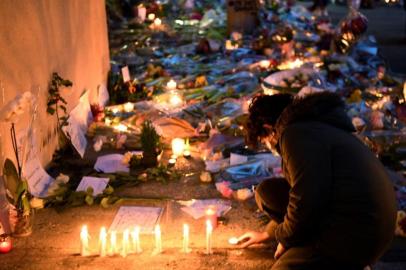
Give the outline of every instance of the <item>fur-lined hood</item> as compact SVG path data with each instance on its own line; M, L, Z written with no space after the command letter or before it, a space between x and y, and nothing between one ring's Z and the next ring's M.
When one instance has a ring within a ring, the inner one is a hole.
M350 119L346 114L344 101L337 95L329 92L322 92L308 95L302 98L296 98L291 105L288 106L282 113L275 126L276 135L278 140L282 135L287 126L293 123L299 122L314 121L322 122L344 130L350 132L355 132L355 130Z

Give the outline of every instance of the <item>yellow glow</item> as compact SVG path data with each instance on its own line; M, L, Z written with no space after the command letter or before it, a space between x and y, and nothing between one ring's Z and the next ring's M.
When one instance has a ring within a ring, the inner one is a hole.
M168 90L175 90L177 88L177 84L172 78L167 84L166 86Z
M185 143L184 139L180 138L174 138L172 141L172 151L173 155L179 156L183 155L183 152L185 148Z
M288 61L284 62L279 65L278 64L278 69L283 70L292 69L301 67L304 63L302 60L297 58L293 61Z
M130 102L126 103L123 105L123 107L125 112L129 112L133 111L134 107L134 106L135 105Z
M155 18L155 14L154 13L150 13L149 15L148 13L148 20L153 21Z
M268 68L270 65L270 61L268 60L262 60L259 62L259 66L264 69Z
M171 93L169 100L170 103L172 107L176 107L180 106L183 102L183 100L181 96L179 94L175 93Z
M163 23L162 22L161 19L157 18L154 20L154 25L159 26Z

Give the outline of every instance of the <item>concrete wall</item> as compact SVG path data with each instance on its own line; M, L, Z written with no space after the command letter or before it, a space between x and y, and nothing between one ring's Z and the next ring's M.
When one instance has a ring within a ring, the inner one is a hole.
M98 85L106 82L109 65L109 56L105 4L104 0L0 0L0 108L15 98L15 96L26 91L31 91L35 94L39 89L38 108L38 116L34 124L36 128L36 137L40 158L43 165L50 161L57 143L57 136L55 136L56 118L46 113L47 90L52 72L57 72L64 78L71 80L73 84L72 88L62 90L62 95L68 102L68 110L72 109L77 103L80 95L84 89L90 90L91 99L95 98ZM9 132L10 124L0 123L1 161L2 163L5 156L13 158ZM29 118L26 112L19 121L19 128L26 128Z

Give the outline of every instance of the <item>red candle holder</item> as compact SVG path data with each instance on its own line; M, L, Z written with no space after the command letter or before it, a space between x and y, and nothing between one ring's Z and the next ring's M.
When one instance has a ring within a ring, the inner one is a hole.
M12 248L12 242L11 237L10 237L6 235L2 235L1 237L0 235L0 254L2 254L10 252Z

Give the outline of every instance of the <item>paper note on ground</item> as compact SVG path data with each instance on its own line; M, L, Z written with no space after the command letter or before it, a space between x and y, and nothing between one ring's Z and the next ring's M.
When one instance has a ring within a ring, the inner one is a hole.
M109 154L111 155L106 155L98 157L94 167L95 170L101 172L99 171L106 173L125 172L129 172L129 168L125 165L122 162L124 156L120 154Z
M121 206L118 211L109 229L109 232L115 231L118 233L122 233L126 229L134 230L135 226L140 226L140 232L144 234L152 234L154 231L155 225L159 223L159 220L164 209L157 207L149 207L127 206Z
M93 189L93 196L98 196L96 195L102 194L107 185L109 181L109 178L105 178L93 177L86 176L82 178L82 179L76 190L77 191L85 191L90 187L94 188Z
M197 200L191 199L193 200L185 201L179 201L177 202L184 206L180 209L185 212L191 216L195 219L198 219L204 216L205 214L206 209L210 206L210 207L214 207L217 211L217 216L222 216L226 214L231 208L231 206L229 202L224 200L218 199Z

